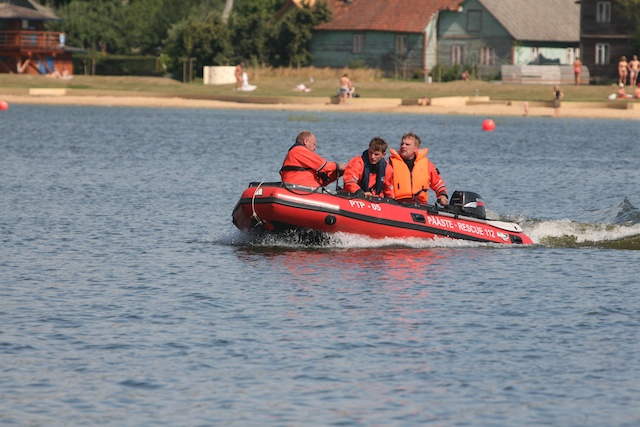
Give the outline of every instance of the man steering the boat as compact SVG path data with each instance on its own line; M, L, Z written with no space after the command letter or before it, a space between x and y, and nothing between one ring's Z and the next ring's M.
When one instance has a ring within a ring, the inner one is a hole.
M280 170L282 182L315 188L321 186L325 186L337 180L347 166L345 163L330 162L315 153L316 149L316 138L314 134L309 131L303 131L298 134L295 144L289 150Z
M431 188L435 193L440 204L444 206L448 205L448 195L445 184L434 164L426 157L428 149L420 149L421 140L415 133L409 132L402 136L399 152L391 149L390 163L393 169L393 176L395 199L401 202L416 202L426 206L428 199L428 189Z
M366 198L371 198L372 196L394 198L393 183L393 172L391 167L384 158L386 154L388 143L380 137L375 137L370 141L368 150L366 150L359 156L353 157L348 163L343 176L344 184L344 190Z

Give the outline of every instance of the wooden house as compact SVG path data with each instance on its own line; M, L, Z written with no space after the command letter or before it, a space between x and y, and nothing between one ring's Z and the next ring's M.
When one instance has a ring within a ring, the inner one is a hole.
M48 31L44 29L44 21L61 20L51 10L31 0L0 0L0 73L43 74L69 75L73 73L72 55L71 50L66 45L64 33Z
M478 73L483 77L498 75L503 65L527 66L532 65L571 65L579 52L580 30L580 7L574 0L465 0L459 10L441 12L438 24L438 61L441 65L450 67L456 65L477 67Z
M317 67L333 67L337 68L362 66L380 69L387 72L401 72L405 75L415 72L427 73L437 62L436 24L439 13L444 10L457 10L464 0L328 0L327 3L332 12L331 22L322 23L314 29L310 49L313 56L313 65Z
M640 56L640 53L633 52L633 48L630 39L628 25L622 10L618 5L619 1L581 0L581 35L582 61L589 69L592 76L599 80L614 80L618 79L617 66L618 62L622 56L626 56L628 60L635 54Z

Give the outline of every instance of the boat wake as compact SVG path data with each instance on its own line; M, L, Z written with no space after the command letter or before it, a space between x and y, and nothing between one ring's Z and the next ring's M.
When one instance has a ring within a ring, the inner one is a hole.
M303 249L314 249L409 248L421 249L436 248L457 248L492 247L506 249L504 245L466 241L454 239L387 238L379 239L344 233L338 233L327 235L297 231L275 234L255 234L234 230L231 235L213 239L214 243L228 244L234 246L262 248ZM568 220L541 220L521 218L518 222L533 241L534 245L554 248L600 248L626 250L640 250L640 224L626 225L586 223ZM513 249L525 249L526 246L507 246ZM213 241L206 239L208 244Z
M308 247L346 249L381 248L415 248L419 249L447 247L453 248L464 247L500 246L496 244L466 241L454 239L431 239L409 238L384 238L380 239L359 235L339 232L330 234L313 233L298 231L290 231L285 233L249 236L248 245L258 247L308 248Z
M567 219L557 220L544 220L518 216L498 216L497 220L518 223L532 240L535 245L553 248L597 248L627 250L640 250L640 210L635 208L626 198L616 206L608 210L593 212L594 222L581 222ZM291 231L275 234L242 232L235 229L232 234L213 239L217 243L256 248L313 249L410 248L421 249L438 248L501 247L506 246L490 243L483 243L453 239L387 238L377 239L364 236L344 233L337 233L329 235L310 231ZM526 246L515 245L508 247L524 249Z
M531 237L535 244L551 247L586 248L591 247L626 250L640 250L640 211L631 204L626 197L616 206L608 210L592 213L598 217L594 223L580 222L566 219L560 220L510 219L520 224L527 234Z

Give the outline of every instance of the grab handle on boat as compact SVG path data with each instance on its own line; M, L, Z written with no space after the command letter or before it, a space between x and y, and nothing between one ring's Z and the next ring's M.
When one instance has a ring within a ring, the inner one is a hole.
M255 228L261 225L266 221L261 220L258 216L255 210L255 202L256 194L260 188L264 181L261 181L257 186L252 196L251 202L252 214L252 218L256 220L257 224L256 222Z

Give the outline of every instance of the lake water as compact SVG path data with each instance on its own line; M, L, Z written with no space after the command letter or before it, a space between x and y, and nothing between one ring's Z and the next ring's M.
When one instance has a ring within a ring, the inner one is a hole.
M78 107L15 106L0 114L0 420L2 426L159 426L635 426L640 425L640 282L640 171L640 124L630 121L495 117L496 131L481 132L483 117ZM297 133L305 128L317 134L319 154L343 162L363 151L373 136L381 135L396 149L402 133L412 130L422 137L449 188L480 192L493 217L518 222L536 243L533 247L500 247L456 241L376 240L341 235L324 246L309 247L292 239L259 239L239 233L231 223L231 211L249 181L278 181L278 168Z

